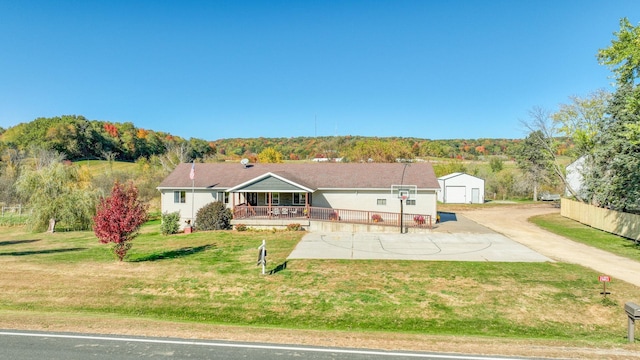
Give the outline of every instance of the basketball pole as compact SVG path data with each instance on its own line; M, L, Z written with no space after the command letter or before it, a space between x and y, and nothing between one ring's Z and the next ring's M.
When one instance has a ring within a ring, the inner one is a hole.
M402 187L404 182L404 178L406 169L409 165L408 163L404 163L404 165L401 180L401 185L399 190L400 206L400 233L402 234L404 233L403 228L403 202L402 193L403 189Z
M404 233L403 228L403 200L401 196L400 199L400 233L402 234Z

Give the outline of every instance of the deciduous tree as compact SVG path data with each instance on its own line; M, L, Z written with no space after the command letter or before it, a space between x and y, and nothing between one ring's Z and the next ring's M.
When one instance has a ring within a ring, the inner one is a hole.
M94 232L101 243L114 243L113 251L121 262L132 245L131 242L137 235L138 228L147 220L147 207L138 198L138 191L131 181L126 185L115 182L110 195L101 199L97 207L96 214L94 218Z
M561 104L558 111L552 115L552 119L559 127L559 133L571 139L574 145L574 154L575 158L589 154L593 151L594 147L595 136L601 131L606 118L606 108L611 97L610 93L604 90L599 90L583 98L576 96L570 97L571 102L568 104Z
M85 230L90 228L92 217L94 213L96 200L95 192L90 188L90 178L88 174L78 171L76 166L59 163L50 164L38 170L27 170L21 173L16 183L16 187L20 195L27 200L32 212L27 224L33 231L42 231L46 229L50 219L54 219L62 225L75 230Z
M263 151L258 154L258 158L259 162L264 163L281 163L283 162L283 158L282 154L272 147L270 147L263 150Z
M617 37L611 41L611 46L598 50L598 59L601 64L610 67L614 73L618 84L620 85L627 84L634 84L636 79L640 76L640 27L631 25L627 18L620 19L620 30L613 34Z
M516 152L516 158L519 167L529 175L534 192L534 200L537 200L537 190L541 184L548 183L552 183L555 179L562 183L570 194L580 201L584 201L581 195L576 192L566 178L564 165L558 160L559 148L562 139L559 136L559 130L556 123L553 122L549 111L535 106L530 112L530 121L524 124L531 131Z

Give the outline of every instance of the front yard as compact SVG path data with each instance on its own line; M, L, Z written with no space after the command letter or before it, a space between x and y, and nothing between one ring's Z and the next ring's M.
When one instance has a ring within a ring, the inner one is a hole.
M640 299L640 289L622 282L612 283L608 289L613 294L603 299L596 272L575 265L556 263L510 263L391 261L286 260L303 233L286 231L244 232L200 232L162 237L157 224L146 225L124 263L117 262L106 245L99 244L91 232L31 234L18 227L3 228L3 239L0 244L0 327L56 327L56 321L45 320L57 313L61 318L80 319L83 326L92 321L129 324L123 331L129 331L132 323L148 324L166 321L200 327L204 325L244 326L273 329L297 329L301 331L327 331L335 337L346 331L390 337L405 335L456 336L535 341L560 342L569 346L636 346L625 345L626 321L622 305L630 299ZM267 242L269 275L262 276L256 264L258 248L264 238Z

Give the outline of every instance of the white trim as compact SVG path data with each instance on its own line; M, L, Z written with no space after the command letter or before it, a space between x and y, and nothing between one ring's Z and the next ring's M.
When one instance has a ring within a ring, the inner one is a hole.
M226 191L231 192L241 192L237 190L246 186L269 177L273 177L291 185L299 188L304 191L309 192L313 192L313 190L307 187L294 182L276 174L269 172L244 182L240 184L230 188ZM273 192L271 191L252 191L250 192Z

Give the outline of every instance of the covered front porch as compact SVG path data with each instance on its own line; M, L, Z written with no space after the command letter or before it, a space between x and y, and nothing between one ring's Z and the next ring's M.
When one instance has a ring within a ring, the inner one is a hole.
M430 215L421 214L372 211L367 211L306 206L253 206L245 204L236 206L233 210L233 224L241 224L258 227L285 227L290 224L295 223L307 228L314 222L325 222L347 224L355 224L401 228L412 229L432 229L433 221Z
M231 198L231 208L233 212L232 224L239 224L259 228L283 228L293 224L299 224L306 229L310 229L314 223L348 224L389 228L401 229L431 229L433 224L432 217L426 214L388 212L373 210L359 210L329 207L326 200L326 194L317 193L315 189L309 186L274 173L267 173L227 190ZM312 206L314 192L316 196L316 206ZM343 205L352 203L342 201ZM340 226L331 225L336 228Z

